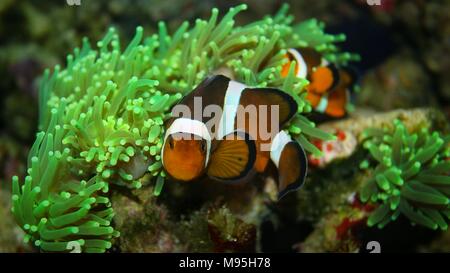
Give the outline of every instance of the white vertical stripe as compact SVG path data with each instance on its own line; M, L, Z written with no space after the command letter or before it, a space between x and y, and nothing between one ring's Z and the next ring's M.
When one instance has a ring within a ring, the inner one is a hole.
M328 96L322 96L320 100L318 105L315 108L315 110L321 113L325 113L326 109L328 105Z
M174 121L168 129L165 134L163 147L165 146L167 138L171 135L177 133L184 133L193 134L198 136L206 140L207 144L206 158L205 163L205 167L207 166L209 159L210 152L211 146L211 137L208 130L206 126L203 122L197 120L186 118L178 118L174 120ZM163 152L161 154L161 159L164 165Z
M321 62L320 66L325 67L323 66L328 66L330 64L326 59L322 58L321 61Z
M302 56L296 49L291 48L288 51L294 58L299 68L296 77L306 78L307 74L307 65Z
M284 131L280 131L274 138L272 141L271 146L270 157L272 161L273 161L277 168L279 167L279 163L281 155L282 152L286 144L292 141L291 137L285 132Z
M227 135L231 133L235 130L235 120L242 92L247 86L241 83L230 80L225 95L224 101L224 105L222 111L222 115L218 127L217 139L223 139Z

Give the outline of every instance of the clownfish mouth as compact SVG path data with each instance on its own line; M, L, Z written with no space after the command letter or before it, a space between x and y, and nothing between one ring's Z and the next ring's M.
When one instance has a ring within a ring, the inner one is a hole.
M185 162L187 163L177 164L176 168L175 168L171 170L170 168L166 170L170 176L174 179L178 181L184 182L188 182L194 180L200 176L202 172L200 171L202 170L198 170L198 166L196 164L192 164L189 162Z

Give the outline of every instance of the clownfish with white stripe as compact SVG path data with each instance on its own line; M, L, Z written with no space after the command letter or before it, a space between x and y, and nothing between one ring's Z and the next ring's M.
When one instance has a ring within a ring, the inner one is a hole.
M288 94L280 90L272 88L252 88L221 75L216 75L207 78L177 104L172 110L172 118L166 122L166 130L162 151L162 161L165 172L174 180L187 182L197 180L205 175L214 180L232 184L249 182L256 174L271 174L277 183L278 193L278 199L299 188L303 185L307 171L307 157L301 145L295 141L285 132L278 129L283 127L297 112L298 106L294 99ZM174 111L181 108L188 109L192 114L197 106L195 100L200 98L202 103L202 111L212 105L218 105L222 110L218 116L206 115L192 117L184 112ZM247 106L261 109L256 118L246 112ZM266 137L260 127L265 127L267 126L271 137ZM278 115L270 115L274 109L278 110Z
M338 67L324 59L319 52L309 48L294 49L292 48L287 51L286 57L289 61L282 67L281 76L287 76L292 61L296 61L295 72L296 76L308 79L310 83L306 88L307 92L306 98L311 104L315 111L333 117L337 118L345 116L348 102L350 102L350 95L356 82L356 73L348 67Z

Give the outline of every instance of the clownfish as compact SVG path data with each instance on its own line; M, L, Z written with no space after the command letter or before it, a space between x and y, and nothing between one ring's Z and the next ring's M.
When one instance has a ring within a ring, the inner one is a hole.
M272 88L252 88L221 75L215 75L207 78L172 108L172 116L166 123L166 130L162 150L162 162L164 170L172 179L187 182L195 180L205 175L214 180L234 184L247 182L257 174L272 174L277 185L279 200L290 191L296 190L303 185L307 171L307 157L301 145L295 141L284 131L273 127L282 128L297 112L298 106L294 99L288 94L280 90ZM192 113L199 107L195 101L200 99L205 112L212 105L221 107L222 112L216 116L205 114L193 117L186 112ZM256 118L246 113L247 107L260 109ZM265 137L260 129L266 126L270 127L270 137ZM278 109L278 115L270 115L274 109ZM190 111L179 111L181 109Z
M310 83L306 88L307 92L306 98L311 104L314 110L320 113L323 113L332 117L343 117L346 113L346 107L350 100L350 94L356 81L356 73L348 67L338 67L324 59L319 52L309 48L295 49L292 48L287 51L286 58L288 59L287 63L283 65L281 73L283 77L287 76L292 61L296 62L295 71L296 76L308 79Z

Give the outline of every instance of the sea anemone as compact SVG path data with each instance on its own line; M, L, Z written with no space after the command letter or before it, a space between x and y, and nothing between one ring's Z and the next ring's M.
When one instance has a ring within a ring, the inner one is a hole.
M368 129L362 134L366 139L364 146L369 152L372 160L376 162L371 178L365 184L360 192L360 197L363 202L377 202L381 204L372 212L367 221L368 226L376 225L381 228L391 221L396 220L400 214L405 215L414 224L418 224L433 229L447 230L450 217L450 181L449 136L443 136L436 132L431 132L426 128L410 133L399 120L394 120L394 129ZM365 168L369 166L366 160L363 164Z
M41 80L39 92L39 132L29 155L27 176L22 181L17 177L13 177L13 212L19 225L26 231L25 241L33 242L44 251L68 251L70 242L79 244L81 252L102 252L111 247L111 239L120 234L110 225L114 214L108 195L110 184L139 188L154 177L156 181L155 196L161 191L165 176L160 159L164 122L169 116L170 108L208 75L221 68L229 69L237 80L252 86L269 86L279 88L291 94L299 103L298 113L287 129L307 150L316 154L321 152L308 141L309 137L331 140L335 137L318 129L302 113L312 111L303 89L307 81L294 75L294 63L286 79L281 77L281 70L286 61L284 57L287 48L312 47L321 52L331 62L343 64L356 58L351 53L339 53L335 43L345 39L344 35L330 35L323 32L324 25L314 19L292 26L293 17L286 15L287 5L283 7L277 15L243 26L235 27L233 17L239 12L247 8L244 4L231 9L222 19L218 21L218 9L213 9L209 21L197 19L192 29L186 21L171 36L164 22L160 22L158 33L145 37L143 27L137 27L135 36L124 49L120 45L119 35L112 27L94 49L85 38L81 49L76 48L73 54L68 55L66 69L56 66L52 74L48 69Z

